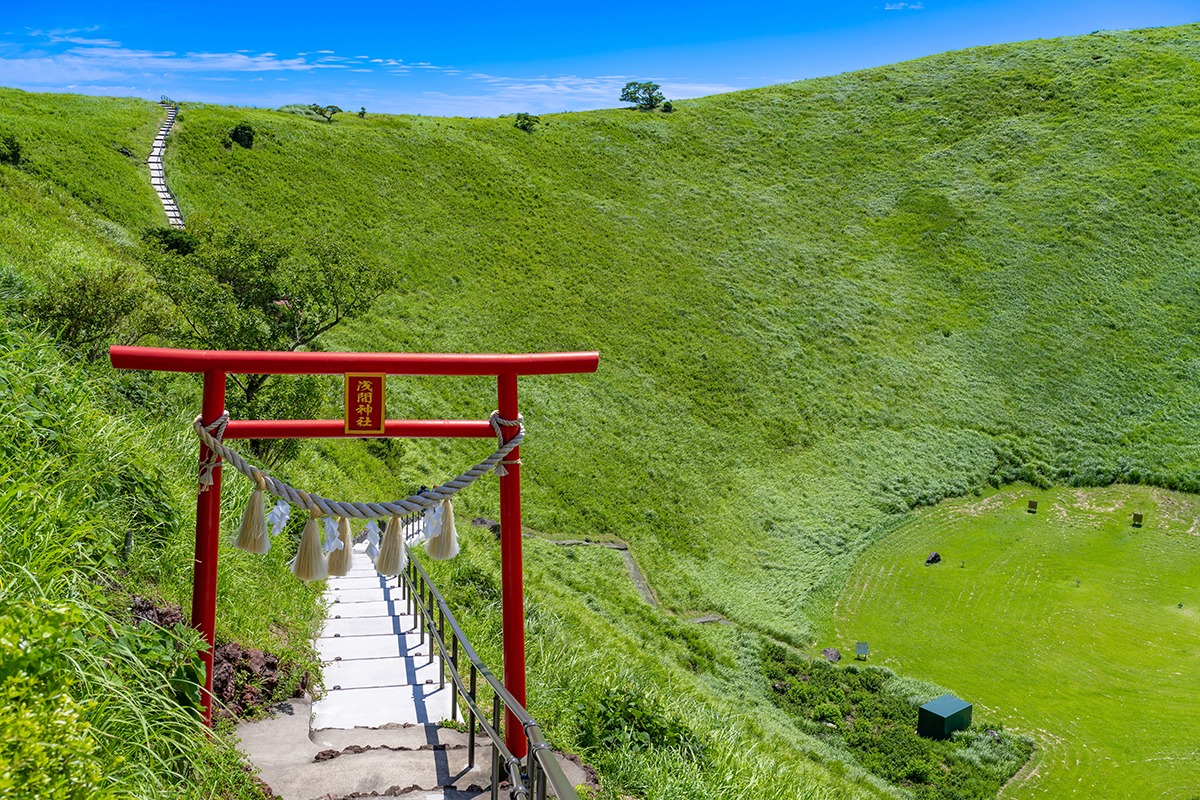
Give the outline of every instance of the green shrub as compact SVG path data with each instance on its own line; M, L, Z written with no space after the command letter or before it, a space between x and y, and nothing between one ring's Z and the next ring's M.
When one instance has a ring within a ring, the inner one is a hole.
M251 149L253 146L255 134L254 128L247 122L241 122L234 127L228 134L230 141L237 144L246 149Z
M103 352L111 342L132 343L163 323L156 316L154 284L150 277L129 263L95 256L87 253L77 253L78 257L61 262L45 276L42 289L23 300L23 311L57 336L61 341L92 359Z
M21 147L19 142L15 136L8 132L0 132L0 163L6 163L15 166L20 164L21 160Z
M986 723L976 719L977 730L956 733L949 741L933 741L916 734L917 705L927 699L930 686L922 684L916 694L913 681L896 680L890 671L879 667L835 666L821 659L810 660L773 642L763 646L761 666L764 678L776 686L785 685L787 689L770 692L775 703L803 724L812 733L843 745L860 765L884 780L913 790L918 797L939 800L993 797L1001 785L1023 765L1032 752L1032 740L997 731L986 732Z
M278 112L310 118L315 120L320 118L317 114L312 111L308 105L300 104L288 104L277 108Z
M596 697L590 698L579 704L577 710L581 720L580 743L587 748L601 752L622 749L672 749L688 755L699 756L701 748L693 733L681 720L664 712L640 691L627 687L611 687Z
M518 112L515 117L514 126L515 127L528 133L532 133L537 125L541 122L540 117L524 112Z
M817 721L835 723L841 721L842 715L837 705L829 700L821 703L814 708L812 712L812 718Z
M66 606L39 606L28 602L9 605L0 617L0 758L0 797L12 796L70 798L110 797L112 792L103 785L103 758L88 718L95 704L72 697L77 681L64 661L66 645L78 642L81 613Z
M180 255L189 255L199 246L200 240L192 233L188 231L169 227L150 228L143 236L143 241L166 253L174 253Z

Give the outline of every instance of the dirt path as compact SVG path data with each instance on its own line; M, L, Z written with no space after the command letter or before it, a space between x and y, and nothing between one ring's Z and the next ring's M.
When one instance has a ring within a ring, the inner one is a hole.
M623 540L613 541L565 540L547 539L556 545L565 547L578 546L588 546L601 547L618 551L621 556L633 584L645 602L660 610L664 610L642 572L635 559L628 543ZM706 624L710 623L733 624L728 620L715 612L683 620L692 624ZM525 533L532 538L544 538L533 534Z

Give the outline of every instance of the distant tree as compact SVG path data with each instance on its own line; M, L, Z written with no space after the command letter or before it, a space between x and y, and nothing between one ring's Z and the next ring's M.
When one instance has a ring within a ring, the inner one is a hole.
M21 149L19 141L12 133L0 131L0 163L7 163L15 166L20 164L21 160Z
M231 141L247 149L252 148L254 140L255 132L252 126L246 122L241 122L230 131L229 137Z
M366 111L365 107L360 107L360 111L357 114L360 119L365 118L367 112Z
M662 108L663 113L671 113L674 111L674 107L672 101L668 100L663 103Z
M197 244L187 255L163 242L150 260L160 291L171 299L178 324L165 336L171 344L209 349L290 351L318 347L318 337L347 320L367 313L375 299L396 284L395 273L372 262L360 251L324 236L311 237L292 249L274 239L236 226L190 227ZM312 416L321 393L312 380L265 375L230 375L241 391L230 396L228 407L233 415L253 419ZM266 463L276 463L295 449L283 443L256 442L252 449Z
M660 105L666 99L657 83L649 82L642 82L630 81L625 85L620 97L620 101L632 103L640 110L652 110Z
M316 104L309 104L308 109L313 113L326 119L327 122L331 122L334 115L338 113L343 113L342 109L335 105L329 105L323 106Z
M514 126L515 127L528 133L532 133L535 127L542 122L539 117L525 112L518 112L515 117Z

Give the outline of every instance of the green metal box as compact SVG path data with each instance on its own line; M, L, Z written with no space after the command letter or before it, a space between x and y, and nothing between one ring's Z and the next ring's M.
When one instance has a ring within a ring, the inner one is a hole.
M948 739L954 731L967 729L971 723L972 705L947 693L919 707L917 732L921 736L934 739Z

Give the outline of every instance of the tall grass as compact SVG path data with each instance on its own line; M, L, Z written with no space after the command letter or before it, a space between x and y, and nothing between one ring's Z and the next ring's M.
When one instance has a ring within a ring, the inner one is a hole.
M127 604L130 593L147 593L161 601L187 601L191 538L187 517L188 472L195 469L194 443L122 416L129 406L111 385L64 361L47 338L8 318L0 324L0 415L0 569L0 711L9 723L0 727L1 797L25 790L66 797L125 797L256 798L261 797L228 740L210 735L200 724L195 652L199 643L193 630L131 625ZM294 680L313 664L308 639L321 612L311 591L290 582L286 589L274 593L274 614L225 614L218 638L275 649L297 667ZM231 558L221 573L222 607L252 608L265 587L285 573L277 560L247 569Z

